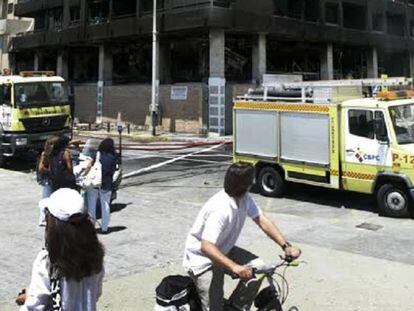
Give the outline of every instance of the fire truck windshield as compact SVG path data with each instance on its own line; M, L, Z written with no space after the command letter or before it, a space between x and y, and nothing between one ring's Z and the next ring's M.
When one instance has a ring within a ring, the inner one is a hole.
M393 125L394 130L397 138L398 144L409 144L414 143L414 103L409 104L390 107L389 109L391 118Z
M19 107L29 108L32 107L53 106L67 104L68 100L67 92L64 83L60 82L33 82L29 83L18 83L14 85L14 94L16 106Z

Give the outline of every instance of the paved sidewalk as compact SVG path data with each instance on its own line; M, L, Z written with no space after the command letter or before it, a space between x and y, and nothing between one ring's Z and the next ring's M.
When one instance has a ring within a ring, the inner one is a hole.
M414 302L412 298L412 291L414 276L414 268L410 265L404 264L327 249L301 244L303 252L303 259L307 262L297 267L292 267L287 269L286 276L289 283L290 293L285 306L289 307L295 304L300 310L343 311L391 311L414 310ZM154 303L155 288L162 278L170 274L183 274L183 270L178 262L165 267L152 269L144 272L107 280L104 284L103 294L99 302L99 310L130 310L147 311L153 309ZM268 243L258 243L249 248L268 262L274 261L274 247ZM230 293L236 282L226 277L226 293ZM12 304L0 305L0 311L17 310Z
M286 276L289 283L290 293L285 306L289 307L295 305L301 310L365 311L391 311L414 310L414 302L412 298L412 288L414 284L414 270L412 266L333 250L301 244L303 252L303 259L307 262L297 267L292 267L287 269ZM100 309L115 310L152 310L154 303L154 295L156 286L164 276L183 272L179 263L164 268L154 269L147 272L112 280L105 283L103 295L99 303ZM264 258L267 263L273 263L275 254L274 246L270 243L258 243L251 246L250 250ZM228 295L235 286L236 282L226 277L226 291Z
M412 295L414 284L414 243L412 238L412 219L399 220L380 217L370 211L355 209L361 204L365 205L364 198L353 199L348 196L344 198L339 192L315 191L299 188L310 192L278 199L253 195L259 204L278 225L293 243L298 243L304 250L303 259L309 263L287 270L287 278L291 287L291 294L286 305L297 305L303 311L323 310L348 311L393 311L414 310ZM148 311L153 309L155 287L165 275L183 272L180 264L185 237L201 205L222 186L223 170L210 167L205 170L182 170L176 167L169 167L158 175L142 176L129 182L128 186L120 191L110 223L117 230L108 235L100 236L107 250L106 261L107 274L105 279L103 296L99 303L99 310L136 310ZM40 196L40 188L34 180L32 175L0 169L1 188L0 251L1 276L0 281L0 310L17 310L13 303L13 298L19 289L28 284L33 259L43 244L43 229L37 226L37 201ZM238 244L256 253L269 263L281 251L261 233L252 221L247 221L240 240ZM376 231L362 230L355 227L362 222L372 223L382 226L381 230ZM312 196L323 196L323 205L315 201L305 202ZM335 207L338 203L346 205L341 208Z

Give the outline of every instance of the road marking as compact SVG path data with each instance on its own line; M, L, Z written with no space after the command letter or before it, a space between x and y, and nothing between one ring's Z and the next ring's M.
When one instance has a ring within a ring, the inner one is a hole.
M179 157L168 160L160 163L143 168L129 173L124 175L123 179L129 178L154 169L167 165L194 155L201 153L210 151L218 148L224 145L226 143L222 143L218 145L216 145L211 147L196 151L192 153L183 155Z
M170 159L175 158L181 156L180 154L152 153L153 154L137 155L129 155L123 156L123 161L132 161L141 159L152 158L165 158L167 159L172 158ZM198 155L188 156L190 157L207 158L211 157L220 158L232 158L232 156L227 154L196 154ZM193 160L196 161L204 161L214 163L222 163L223 161L200 160L195 159Z
M210 164L216 164L220 165L221 164L231 164L231 161L226 160L222 161L217 161L198 159L194 159L190 157L192 156L188 156L188 158L182 159L180 160L191 162L203 163ZM143 157L129 158L123 159L124 162L129 161L133 161L141 159L157 158L174 159L178 157L176 156L166 156L168 155L161 156L157 155L159 156L149 156ZM193 155L195 156L202 157L199 155Z

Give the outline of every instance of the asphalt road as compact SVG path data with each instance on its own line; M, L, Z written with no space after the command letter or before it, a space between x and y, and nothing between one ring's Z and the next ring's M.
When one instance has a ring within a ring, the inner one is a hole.
M411 297L414 280L414 242L412 238L413 224L412 219L391 219L378 216L375 210L375 203L370 196L290 184L286 197L280 199L266 198L254 193L255 199L272 220L276 222L291 241L300 245L304 251L303 258L309 263L292 275L291 301L306 310L364 310L414 310ZM182 273L180 265L185 237L203 203L222 187L223 176L231 160L229 146L221 146L216 149L186 157L210 146L205 146L186 150L164 151L125 151L123 155L124 174L148 168L154 168L124 180L117 199L112 207L111 233L100 237L106 248L106 273L104 293L99 306L110 310L151 310L155 286L166 273ZM0 310L13 310L10 304L16 292L30 281L31 264L36 254L43 244L43 230L37 226L38 213L36 205L41 193L30 172L30 159L21 159L13 162L7 170L0 170L1 194L0 243L1 247L0 260L2 271L0 279ZM254 251L265 258L275 259L280 251L270 243L252 222L247 222L238 244Z

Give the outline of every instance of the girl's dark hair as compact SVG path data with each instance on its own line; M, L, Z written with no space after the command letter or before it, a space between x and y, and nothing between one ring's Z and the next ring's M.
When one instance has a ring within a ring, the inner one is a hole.
M55 144L58 143L59 139L59 137L55 135L51 136L46 140L44 147L44 160L43 158L44 164L45 166L49 166L50 160L51 160L51 156L53 152Z
M98 147L98 151L101 152L109 153L114 155L116 154L114 144L114 142L112 138L106 138L100 143Z
M231 165L228 169L225 176L224 183L224 189L227 194L232 197L238 197L246 193L249 189L253 182L255 174L255 169L251 164L247 163L238 162Z
M56 155L60 153L60 152L65 150L68 145L70 141L69 137L65 136L66 135L60 135L58 139L56 143L55 143L53 148L52 155Z
M48 251L51 264L55 266L60 276L64 276L68 279L74 279L78 281L85 277L100 272L103 268L104 246L99 242L94 226L87 215L80 214L72 216L67 222L61 221L49 213L47 213L46 220L47 220L46 233L46 247Z

